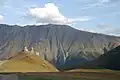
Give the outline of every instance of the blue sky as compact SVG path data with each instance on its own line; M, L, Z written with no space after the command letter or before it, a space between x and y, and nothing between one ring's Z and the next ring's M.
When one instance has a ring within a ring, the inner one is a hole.
M120 8L120 0L0 0L0 23L9 24L16 24L20 25L33 24L44 24L48 23L59 24L65 24L70 25L75 28L82 30L93 32L108 34L111 34L120 36Z

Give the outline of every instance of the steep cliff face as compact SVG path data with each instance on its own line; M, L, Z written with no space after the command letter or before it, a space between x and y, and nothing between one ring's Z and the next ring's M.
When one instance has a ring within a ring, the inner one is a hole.
M41 58L45 59L52 63L53 64L58 68L62 68L63 66L67 67L71 66L71 67L75 65L80 64L84 62L92 60L98 57L106 51L110 50L118 45L112 43L118 43L120 42L120 38L118 37L113 36L109 36L101 34L92 33L83 31L77 30L69 26L65 25L52 25L52 24L36 26L35 25L29 26L25 26L23 27L15 25L13 26L2 24L0 26L0 59L7 59L23 49L25 46L29 48L29 47L33 47L37 53L38 51L39 53Z

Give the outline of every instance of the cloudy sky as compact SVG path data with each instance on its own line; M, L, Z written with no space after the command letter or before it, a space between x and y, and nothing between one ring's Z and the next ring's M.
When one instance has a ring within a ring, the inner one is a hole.
M70 25L75 28L82 30L93 32L108 34L111 34L120 36L120 0L0 0L0 24L15 24L19 25L34 24L46 24L50 23L55 24L63 24Z

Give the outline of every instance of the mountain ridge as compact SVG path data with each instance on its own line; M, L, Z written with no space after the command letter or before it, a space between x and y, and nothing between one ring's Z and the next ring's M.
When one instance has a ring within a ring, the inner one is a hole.
M45 26L49 27L50 25L53 26L51 25L58 26L63 26L70 27L76 30L84 32L96 34L109 36L113 37L117 37L120 38L120 36L115 35L111 35L102 33L92 32L81 30L68 25L65 25L61 24L63 25L55 24L47 24L41 25L37 25L31 24L33 25L27 24L29 25L23 25L11 24L0 24L0 25L5 26L12 27L23 27L21 28L28 27L38 27L43 26L47 27ZM2 26L0 26L0 27L1 27Z
M117 37L120 38L120 36L115 35L111 35L102 33L92 32L81 30L75 28L68 25L64 25L54 24L47 24L41 25L37 25L31 24L33 25L27 24L29 25L23 25L11 24L0 24L0 25L5 26L12 27L23 27L21 28L28 27L38 27L43 26L47 27L45 26L49 27L50 25L59 26L65 26L70 27L76 30L84 32L96 34L109 36L113 37ZM0 27L1 27L2 26L0 26Z
M113 44L116 43L120 43L120 37L111 36L100 34L87 32L78 30L66 25L54 25L52 24L48 25L43 25L33 26L35 25L23 27L19 27L16 25L12 26L6 25L0 25L0 60L7 59L20 51L26 46L29 48L29 47L33 47L35 50L36 51L40 53L40 57L48 61L58 68L60 69L63 67L70 67L68 66L74 67L74 65L81 64L84 62L89 61L95 59L101 55L104 54L105 51L108 51L119 45Z

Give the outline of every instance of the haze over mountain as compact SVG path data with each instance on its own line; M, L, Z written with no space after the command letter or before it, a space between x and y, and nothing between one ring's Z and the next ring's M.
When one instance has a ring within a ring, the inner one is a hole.
M12 56L13 56L22 50L25 46L29 48L32 47L39 53L41 58L46 60L50 62L59 69L74 67L85 62L95 59L106 52L114 48L119 45L120 41L120 37L110 36L102 34L92 33L78 30L66 25L55 25L51 24L45 25L30 25L26 26L10 25L0 24L0 59L3 60L8 59Z

